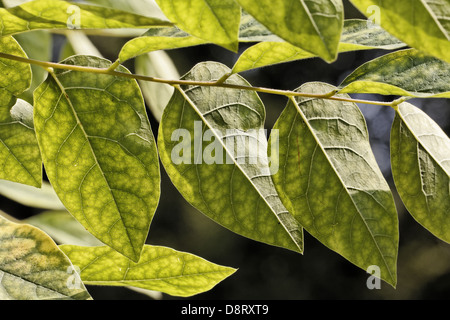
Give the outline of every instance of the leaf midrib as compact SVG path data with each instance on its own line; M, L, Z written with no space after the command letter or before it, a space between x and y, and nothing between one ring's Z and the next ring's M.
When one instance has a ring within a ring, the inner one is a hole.
M52 76L63 95L68 103L75 118L77 122L77 126L81 129L83 134L86 139L90 149L92 155L95 161L96 166L99 168L103 178L107 186L110 191L110 194L114 202L115 207L120 217L120 220L125 231L130 245L133 250L134 255L132 259L135 261L138 257L136 250L131 241L130 235L128 229L123 223L122 215L119 209L118 204L113 192L111 192L112 189L107 179L99 162L95 152L90 141L89 136L85 130L83 125L79 118L70 98L65 89L62 83L58 79L56 74L51 73ZM117 223L116 221L114 225Z
M279 213L275 212L271 205L268 203L266 198L262 195L260 191L240 165L236 161L224 144L221 137L218 136L215 129L211 127L210 123L204 118L200 110L196 107L194 103L179 85L174 86L182 95L191 106L201 119L208 127L213 133L217 141L220 141L220 143L230 158L232 158L234 163L235 167L238 167L241 172L246 178L264 201L266 205L274 214L277 219L283 227L297 248L303 253L303 249L300 245L304 242L299 243L295 240L291 234L292 231L289 231L280 219L279 220L278 214L283 213L281 212ZM289 213L294 220L300 225L296 219ZM287 208L285 212L288 212Z
M346 185L337 171L326 151L323 146L320 140L317 136L314 130L311 126L306 116L300 108L299 105L295 99L295 97L290 97L291 102L292 101L298 112L307 126L318 146L319 145L322 152L324 154L332 169L335 173L352 202L365 226L378 250L381 256L383 261L389 272L389 275L394 283L395 278L393 277L392 272L385 258L385 256L382 252L376 240L374 235L362 215L358 207L355 203L353 197L349 193ZM309 98L311 99L306 99L301 102L304 103L315 100L317 100L313 98Z
M445 168L444 169L438 160L437 160L432 152L430 152L429 148L423 144L414 131L415 130L412 130L410 126L404 117L404 116L408 115L413 113L408 112L406 115L403 115L399 110L395 112L399 115L399 116L402 121L406 126L411 134L412 134L418 145L419 146L420 145L432 158L435 163L437 163L440 168L449 176L450 174ZM415 112L414 114L422 115L420 113Z

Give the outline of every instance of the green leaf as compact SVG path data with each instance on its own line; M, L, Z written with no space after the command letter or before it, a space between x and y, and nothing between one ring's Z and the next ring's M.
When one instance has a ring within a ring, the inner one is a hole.
M393 286L396 286L396 263L398 247L398 218L392 194L377 164L370 147L368 134L364 118L356 104L350 102L300 98L292 98L274 126L274 130L279 130L280 143L279 162L280 170L274 176L274 182L283 201L287 199L291 201L294 209L293 214L307 231L325 245L365 271L371 265L379 266L381 278ZM322 83L308 83L296 90L300 92L322 94L332 91L335 87Z
M59 211L45 211L24 220L27 223L36 227L45 232L55 241L60 244L68 244L90 246L98 246L103 244L85 229L82 225L65 210Z
M34 0L9 9L0 8L0 22L2 26L0 33L3 36L41 29L101 29L132 28L146 28L172 25L168 21L142 16L119 10L97 6L81 4L74 4L66 1L42 0Z
M286 62L316 57L317 55L304 50L289 43L280 41L265 41L252 46L242 53L238 60L233 67L233 73L238 73L248 70ZM344 26L342 37L338 49L338 53L360 50L381 49L391 50L406 46L395 38L391 36L381 28L373 24L369 24L365 21L361 20L346 20Z
M436 236L445 241L450 243L450 222L449 218L450 206L449 188L450 184L450 140L441 128L425 113L416 107L408 103L401 103L397 108L391 134L391 162L394 181L401 199L412 216L423 226Z
M196 37L219 45L233 51L238 51L238 34L239 30L241 13L239 5L233 0L193 0L189 1L181 0L155 0L165 15L181 29Z
M343 26L343 6L341 0L328 0L310 1L306 0L298 1L291 0L274 2L270 0L236 0L242 7L271 31L286 41L304 50L311 52L329 62L334 61L337 56L339 42Z
M32 226L13 223L0 216L0 300L88 300L92 299L84 286L70 261L66 256L46 234Z
M244 42L250 42L271 41L283 41L282 39L275 35L271 32L263 25L252 16L246 12L242 10L240 27L239 34L239 41Z
M390 53L370 61L359 67L340 84L340 93L373 93L385 95L394 95L418 97L424 98L431 97L450 97L450 64L430 56L424 54L414 49L408 49Z
M149 227L159 200L160 188L160 173L156 146L147 116L142 95L136 81L113 76L74 71L61 71L56 72L54 77L50 76L35 92L35 111L34 118L37 135L48 177L56 192L67 209L90 232L100 240L133 260L137 261L148 233ZM101 68L110 68L111 62L100 58L88 56L75 56L61 63L81 66ZM125 68L119 67L118 71L129 72Z
M39 189L34 187L23 184L17 183L12 182L4 180L0 180L0 193L1 195L10 199L25 206L36 208L54 210L64 210L65 208L57 196L50 184L44 181Z
M192 254L176 251L170 248L146 245L143 251L141 259L138 263L134 263L107 247L81 247L69 245L63 245L59 247L66 253L73 263L81 269L81 278L87 285L116 286L130 286L163 292L174 296L187 297L207 291L234 273L235 269L214 264Z
M141 36L133 39L129 41L124 45L119 54L119 59L121 63L138 56L149 52L161 50L166 50L187 47L194 46L207 43L206 41L190 35L187 33L175 27L171 28L159 28L151 29Z
M272 167L267 160L267 142L263 127L265 119L265 108L256 93L246 90L238 90L214 87L185 86L178 87L163 114L159 129L158 143L161 160L171 180L188 202L219 224L243 236L272 245L278 246L296 251L302 251L303 235L301 227L284 206L277 194L270 176ZM196 65L183 79L201 81L216 81L231 70L218 63L208 62ZM249 86L247 82L238 75L233 75L225 83ZM205 146L204 141L213 141Z
M30 65L10 60L0 59L0 151L0 165L2 169L0 172L0 179L4 179L37 187L40 187L42 182L42 162L39 149L33 127L32 117L33 107L23 100L17 100L15 96L20 95L30 87L32 75ZM16 40L11 37L2 37L0 40L0 51L9 54L26 57L26 55Z
M450 0L444 0L433 1L429 0L393 1L370 0L350 0L361 12L382 26L387 31L410 46L431 55L450 63Z
M128 60L147 53L155 51L175 49L202 45L212 43L191 35L183 31L176 27L164 27L162 28L154 28L149 30L140 37L136 37L128 41L122 48L119 54L119 61L122 63ZM283 41L274 35L250 15L243 13L241 19L241 23L239 31L239 42L245 42L274 41Z

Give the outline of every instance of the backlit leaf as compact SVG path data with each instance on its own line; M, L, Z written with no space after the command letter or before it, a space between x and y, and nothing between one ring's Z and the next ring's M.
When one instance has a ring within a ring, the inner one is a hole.
M70 261L66 256L46 234L32 226L13 223L0 216L0 300L87 300L91 298L84 286Z
M276 35L295 46L312 53L320 57L329 62L334 61L337 55L339 41L343 26L343 6L341 0L320 0L316 1L304 0L299 1L293 0L280 1L276 2L269 0L236 0L240 5L256 19Z
M148 233L149 227L159 200L160 184L159 163L154 139L147 116L142 95L136 81L107 75L97 75L74 71L57 71L54 77L50 76L35 92L35 111L34 118L37 135L48 177L56 192L67 209L90 232L100 240L133 260L137 261ZM61 63L103 68L110 68L111 62L100 58L89 56L75 56ZM128 72L125 68L119 67L120 72Z
M426 55L421 52L414 49L408 49L390 53L375 59L364 64L358 68L343 81L340 86L342 93L373 93L387 95L395 95L419 97L425 98L428 97L450 97L450 64L431 56Z
M431 55L450 63L450 0L420 0L398 1L366 0L350 0L360 11L393 35L410 46Z
M40 29L105 29L126 28L146 28L172 25L168 21L142 16L119 10L97 6L81 4L80 3L74 4L66 1L44 0L34 0L9 9L0 8L0 23L2 27L0 30L0 35L5 36Z
M161 159L171 180L188 202L219 224L243 236L259 241L297 251L302 251L303 234L301 227L281 202L271 181L271 170L276 170L267 160L267 139L264 131L265 111L264 106L256 93L246 90L238 90L214 87L183 86L178 88L164 111L159 130L158 145ZM231 70L219 63L207 62L196 66L182 79L202 81L214 81ZM240 85L250 85L238 75L233 75L225 82Z
M66 253L73 263L81 269L81 278L86 285L128 286L163 292L175 296L186 297L194 295L210 290L217 284L233 274L236 270L232 268L217 265L191 254L177 251L170 248L146 245L143 250L141 258L138 263L134 263L107 247L82 247L70 245L63 245L59 247Z
M292 61L316 57L317 55L302 49L284 41L264 41L252 46L242 53L233 68L233 73L237 73L257 68ZM338 53L360 50L381 49L390 50L406 46L395 38L391 36L381 28L373 24L369 24L365 21L361 20L346 20L344 26L342 37L338 49Z
M445 241L450 243L450 190L450 140L443 130L426 114L416 107L408 103L401 103L397 108L391 134L391 162L394 181L401 198L411 215L422 225L436 236Z
M33 108L28 102L15 98L30 88L32 75L30 65L10 60L0 59L0 165L2 169L0 172L0 179L26 184L36 187L40 187L42 182L42 162L39 149L34 131L32 118ZM16 40L9 36L0 38L0 51L4 53L10 54L22 57L27 57Z
M279 164L280 170L274 176L274 182L283 201L288 198L292 203L294 216L307 231L325 245L364 270L373 265L379 266L381 278L393 286L396 286L396 265L398 245L398 220L392 194L377 164L370 147L368 134L364 118L357 106L350 102L300 98L292 98L273 129L279 129L280 143ZM298 89L299 92L322 94L332 91L335 87L322 83L307 83Z
M238 47L238 36L240 21L240 6L233 0L192 0L188 1L182 0L155 0L165 15L181 29L196 37L222 46L233 51L237 51Z

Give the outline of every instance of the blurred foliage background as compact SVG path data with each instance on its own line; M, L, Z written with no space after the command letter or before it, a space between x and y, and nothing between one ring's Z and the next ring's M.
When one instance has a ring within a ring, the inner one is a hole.
M450 297L450 245L439 240L418 224L408 213L401 202L397 201L400 226L400 242L398 260L398 284L396 290L382 281L380 289L369 290L366 284L369 275L327 248L305 232L305 251L303 255L252 241L237 235L219 226L187 203L174 187L162 168L162 196L148 236L148 244L167 246L198 255L212 262L237 268L237 272L210 291L188 299L240 299L259 300L338 299L445 299ZM386 53L386 51L371 50L341 54L336 62L328 64L318 58L283 64L241 73L252 85L292 90L309 81L322 81L336 86L352 71L363 63ZM366 118L372 146L380 167L397 198L390 171L389 148L389 138L394 112L391 108L369 105L359 105ZM231 68L239 55L213 45L205 45L196 47L167 51L180 75L187 72L197 63L203 61L220 61ZM31 33L19 36L24 46L34 41L35 45L30 45L29 56L39 59L58 61L64 56L74 52L64 34ZM448 134L450 130L450 102L446 99L412 99L411 103L421 108L437 122ZM128 37L90 36L90 40L104 57L114 61ZM87 287L94 299L149 299L153 298L125 288L95 287ZM16 202L5 196L0 196L0 209L19 220L34 216L42 211ZM287 102L287 98L261 94L261 98L266 105L267 113L266 129L271 129ZM345 0L346 18L364 18ZM397 98L373 95L360 95L365 99L392 101ZM159 123L150 111L149 116L156 137ZM125 64L131 71L135 72L134 60ZM36 70L37 81L46 75ZM181 299L162 294L162 299ZM38 51L30 49L37 46L43 47ZM246 49L247 45L241 45L240 52Z

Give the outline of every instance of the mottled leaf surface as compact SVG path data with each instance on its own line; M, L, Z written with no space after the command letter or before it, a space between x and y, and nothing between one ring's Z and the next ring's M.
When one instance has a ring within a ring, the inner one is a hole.
M350 102L296 98L292 98L273 128L279 130L280 143L279 164L280 170L274 176L274 182L282 199L290 199L294 208L293 214L307 231L325 245L340 254L354 264L365 270L371 265L376 265L380 268L381 278L393 286L396 286L396 267L398 244L398 218L392 194L376 162L370 146L368 134L364 118L357 106ZM298 89L299 92L322 94L332 91L335 87L322 83L307 83Z
M88 29L104 29L127 28L146 28L171 25L170 22L154 18L146 17L115 9L76 3L76 4L61 0L57 1L51 0L34 0L9 9L0 8L0 35L5 36L34 30L45 29L71 29L75 28Z
M343 26L343 6L341 0L317 0L319 1L303 0L299 1L293 0L280 1L276 2L268 0L238 0L237 2L251 15L276 35L295 46L307 51L313 53L329 62L335 60L337 55L339 42Z
M188 202L219 224L241 235L251 239L297 251L302 251L303 234L301 227L281 202L271 180L271 167L267 157L267 139L264 133L265 109L260 99L254 92L214 87L184 86L178 88L164 111L159 130L158 145L161 159L171 180ZM183 79L201 81L213 81L218 79L231 70L219 63L207 62L196 65ZM244 79L234 74L226 83L249 86Z
M34 109L28 102L15 98L30 88L32 75L30 65L0 58L0 165L2 169L0 172L0 179L26 184L36 187L40 187L42 182L42 162L38 145L33 127L32 114ZM4 53L10 54L22 57L26 57L25 53L14 38L9 36L0 38L0 50Z
M450 64L421 52L414 49L408 49L390 53L370 61L364 64L358 68L343 81L340 86L342 93L373 93L387 95L395 95L419 97L441 97L450 98Z
M0 216L0 300L87 300L91 298L84 286L70 261L66 256L46 234L32 226L13 223Z
M154 139L147 116L142 95L136 81L107 75L96 75L83 72L69 71L57 71L55 77L50 76L35 92L35 111L34 118L37 135L48 177L56 192L67 209L97 238L131 259L137 261L147 236L150 224L159 201L160 185L159 163ZM62 63L101 68L108 68L112 62L95 57L85 56L75 56ZM120 67L119 71L128 72L125 68Z
M378 23L387 31L410 46L431 55L450 63L450 0L420 0L398 1L368 0L351 0L352 3L365 15L373 19Z
M410 213L417 221L436 236L445 241L450 243L450 140L443 130L428 115L418 108L408 103L401 103L397 108L391 134L391 162L394 181L400 196L403 202Z
M73 263L81 269L81 278L83 282L90 285L113 286L127 286L163 292L172 296L189 297L207 291L234 273L236 269L215 264L194 255L165 247L145 245L141 258L138 263L134 263L107 247L82 247L70 245L63 245L59 247L66 253Z
M181 29L196 37L222 46L233 51L237 51L238 47L238 35L240 23L240 6L233 0L192 0L188 1L182 0L156 0L156 1L165 15Z

